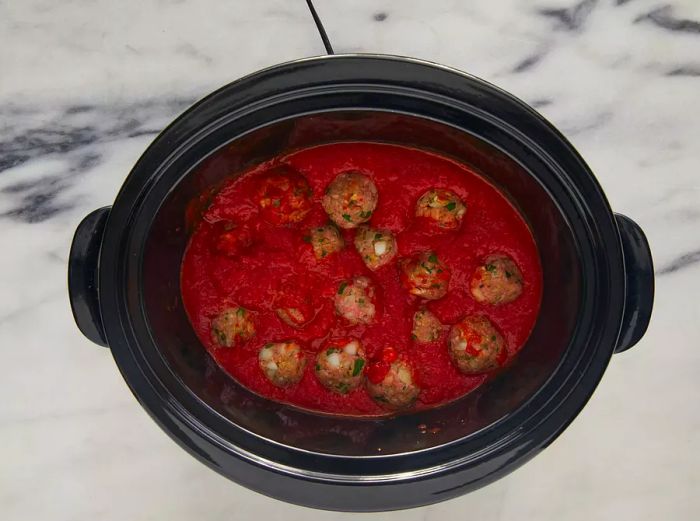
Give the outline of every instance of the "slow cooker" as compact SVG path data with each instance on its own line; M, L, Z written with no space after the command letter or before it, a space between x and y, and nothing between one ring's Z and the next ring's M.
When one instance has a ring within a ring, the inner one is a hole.
M76 323L87 339L109 348L131 391L162 429L196 458L223 475L251 489L282 500L322 509L372 511L413 507L448 499L492 482L532 458L566 428L591 396L613 354L627 350L642 338L650 318L654 287L651 253L642 230L629 218L613 213L595 177L571 144L533 108L493 85L459 71L420 60L379 55L335 55L300 60L268 68L227 85L193 105L158 136L135 165L111 207L95 210L79 224L68 262L70 298ZM183 309L179 286L181 258L193 228L191 216L201 210L203 194L238 172L277 155L305 147L339 141L370 141L400 144L432 151L470 165L503 191L526 218L540 251L544 285L541 311L529 341L508 370L460 400L438 409L375 420L322 416L266 400L239 386L214 363L197 339Z

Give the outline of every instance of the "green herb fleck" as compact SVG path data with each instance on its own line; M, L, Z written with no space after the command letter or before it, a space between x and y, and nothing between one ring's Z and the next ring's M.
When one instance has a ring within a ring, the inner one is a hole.
M333 354L334 353L339 353L340 351L340 349L338 348L332 347L328 349L327 348L326 354L329 355Z
M421 267L423 267L428 273L432 273L433 270L424 263L421 263Z
M353 377L359 375L365 363L364 359L360 358L357 358L354 363L352 374Z
M493 264L489 263L485 265L485 267L486 271L491 272L495 272L496 270L496 266Z
M320 371L321 369L321 368L320 364L317 363L315 367L316 372L317 371Z
M343 219L349 222L352 222L352 219L350 215L348 214L342 214Z
M246 312L247 311L243 308L239 307L236 312L237 315L242 317L245 316Z
M303 241L306 243L311 243L312 239L311 236L307 235L305 236L303 236Z
M365 211L360 213L360 217L364 219L368 218L372 215L372 211Z
M382 234L380 233L375 233L374 240L378 240L382 239Z
M495 341L496 340L496 336L494 335L493 334L490 338L491 341Z
M267 349L272 347L274 345L271 343L269 343L265 345L264 348Z
M343 294L344 291L347 286L347 283L342 281L339 287L338 293L339 295Z
M226 341L226 336L223 332L223 331L217 329L213 329L213 332L215 336L220 344L225 345Z
M418 340L417 335L412 333L411 336L412 340L416 341Z
M347 383L342 383L337 386L338 393L339 392L342 394L346 394L349 388L349 387Z
M429 261L433 263L437 263L438 261L437 256L435 254L431 254L428 258Z
M445 205L445 208L449 211L453 211L456 207L456 203L453 201L452 201Z
M272 206L275 207L280 207L281 203L280 199L273 199L272 202Z

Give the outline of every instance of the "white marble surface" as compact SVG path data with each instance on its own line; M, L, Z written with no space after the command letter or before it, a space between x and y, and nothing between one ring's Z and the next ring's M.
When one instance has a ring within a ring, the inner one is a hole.
M277 62L324 52L302 0L168 1L164 0L92 1L0 1L0 237L4 238L0 261L0 520L27 520L267 519L274 520L344 519L350 515L314 511L268 499L229 482L205 468L170 441L134 401L107 351L90 344L77 332L70 315L65 284L67 254L73 229L88 211L111 202L125 176L154 134L195 99L238 76ZM596 172L615 210L633 216L648 233L657 264L657 300L651 327L638 347L615 358L593 398L571 427L546 451L510 476L476 493L431 507L380 516L384 519L567 520L692 520L700 518L700 449L700 310L696 297L700 292L700 6L695 0L480 0L476 1L316 0L336 51L372 51L418 56L462 68L501 85L534 104L567 134Z

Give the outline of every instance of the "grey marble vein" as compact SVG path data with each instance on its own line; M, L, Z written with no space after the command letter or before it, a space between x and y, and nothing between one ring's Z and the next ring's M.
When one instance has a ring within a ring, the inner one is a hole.
M553 19L557 22L557 28L572 31L580 30L584 25L598 3L598 0L582 0L567 8L542 8L538 11L541 15L549 17Z
M700 64L691 64L689 65L685 65L673 68L666 72L666 76L670 76L672 77L676 76L687 77L700 77Z
M682 18L675 16L673 6L669 5L664 5L653 10L636 18L634 23L649 22L663 29L676 32L695 34L700 34L700 21Z
M695 264L700 263L700 249L689 252L682 255L673 260L662 268L656 271L656 275L665 275L677 272Z

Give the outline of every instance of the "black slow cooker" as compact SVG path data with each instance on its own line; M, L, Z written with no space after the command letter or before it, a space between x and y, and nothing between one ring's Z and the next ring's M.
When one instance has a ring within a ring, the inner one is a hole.
M370 511L412 507L448 499L489 483L529 460L566 428L591 396L613 354L635 345L647 328L653 302L653 270L649 247L641 229L628 218L612 212L592 172L565 138L534 109L493 85L458 71L418 60L376 55L338 55L301 60L269 68L223 87L190 108L159 135L135 165L112 206L94 211L77 228L70 255L69 284L74 317L81 331L93 342L109 347L131 391L162 429L200 461L244 486L282 500L323 509ZM202 195L238 171L282 153L322 143L361 140L402 144L434 151L469 164L505 192L528 220L540 251L545 286L541 312L530 339L512 366L478 390L446 407L387 419L371 420L322 416L269 401L241 388L215 364L197 340L183 309L179 287L179 267Z

